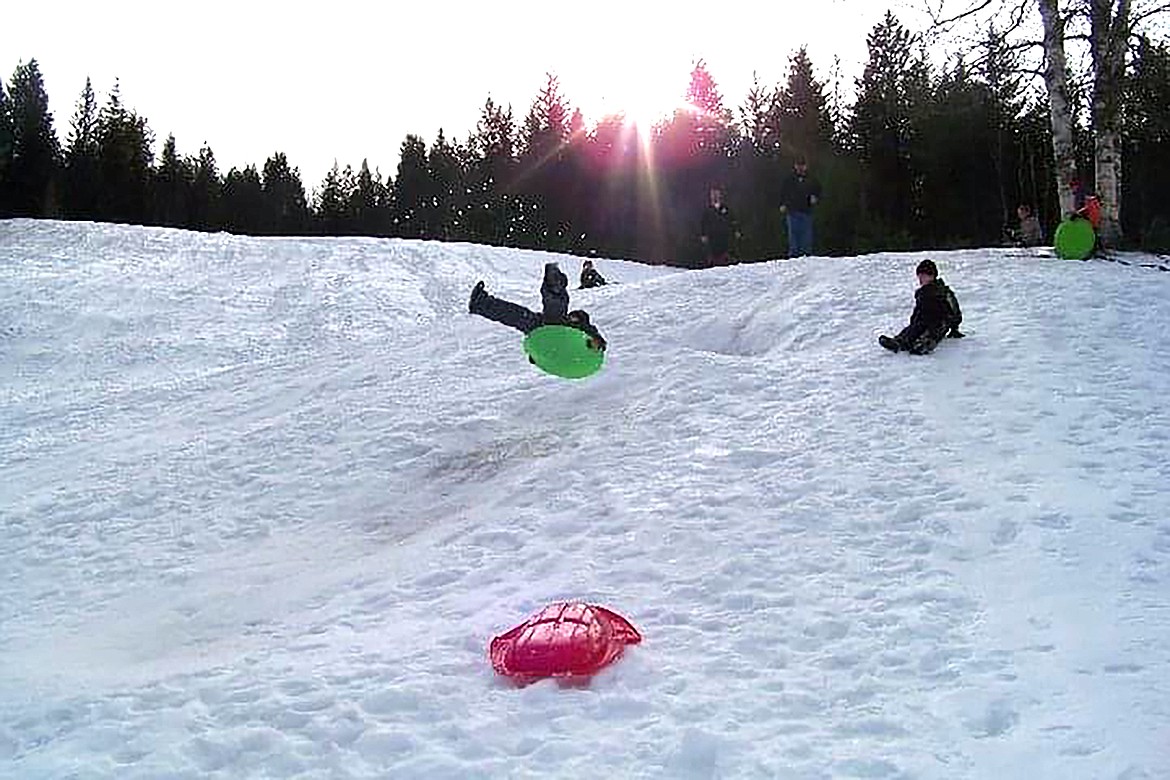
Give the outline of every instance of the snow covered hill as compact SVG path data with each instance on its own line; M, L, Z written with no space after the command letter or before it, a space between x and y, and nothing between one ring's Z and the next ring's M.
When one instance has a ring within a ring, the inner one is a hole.
M1152 780L1170 775L1170 274L1105 262L1066 262L999 250L930 253L962 302L969 336L922 359L885 353L874 339L903 325L911 307L917 254L802 259L693 272L601 259L600 271L617 284L572 294L610 341L606 370L587 381L555 380L526 364L516 332L466 313L468 291L478 278L493 292L537 308L540 268L552 255L467 245L371 239L259 239L155 229L13 220L0 225L0 778L987 778ZM632 620L645 639L586 688L510 687L491 673L487 642L554 599L600 602ZM580 260L559 257L572 280Z

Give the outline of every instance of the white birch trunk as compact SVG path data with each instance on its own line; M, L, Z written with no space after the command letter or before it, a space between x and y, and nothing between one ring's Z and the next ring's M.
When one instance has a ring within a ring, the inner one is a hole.
M1073 140L1072 120L1067 79L1067 64L1064 45L1064 23L1059 6L1059 0L1037 0L1043 23L1046 66L1044 76L1048 94L1055 166L1057 177L1057 189L1062 216L1074 211L1074 197L1068 185L1069 180L1078 176Z
M1092 114L1094 141L1096 192L1102 205L1101 242L1108 246L1116 246L1121 237L1119 216L1121 199L1121 144L1119 122L1119 114L1129 27L1129 0L1118 0L1114 14L1114 0L1092 0L1091 27L1091 45L1094 69L1094 84Z

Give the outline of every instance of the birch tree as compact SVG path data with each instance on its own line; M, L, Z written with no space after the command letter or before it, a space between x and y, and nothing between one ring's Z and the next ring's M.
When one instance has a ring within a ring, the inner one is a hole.
M1037 53L1028 69L1042 79L1049 106L1055 167L1061 177L1056 186L1062 213L1074 210L1074 195L1067 183L1079 174L1073 146L1074 120L1071 80L1081 72L1090 92L1090 127L1093 137L1095 191L1102 204L1102 242L1114 245L1120 237L1121 183L1121 93L1130 41L1156 17L1170 13L1170 0L968 0L962 5L944 0L925 0L932 34L958 34L990 18L1010 20L1007 32L1018 49ZM1074 48L1073 66L1067 52Z

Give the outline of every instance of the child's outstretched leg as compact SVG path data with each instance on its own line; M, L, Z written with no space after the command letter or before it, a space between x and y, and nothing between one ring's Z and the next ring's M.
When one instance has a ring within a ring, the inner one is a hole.
M481 280L473 288L469 302L469 312L517 329L526 334L542 324L540 315L518 304L493 296L487 292Z

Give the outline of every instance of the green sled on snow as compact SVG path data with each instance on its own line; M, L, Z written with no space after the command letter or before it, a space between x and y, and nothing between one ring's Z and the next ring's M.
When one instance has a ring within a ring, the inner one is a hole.
M546 325L532 330L524 339L524 349L533 364L545 372L564 378L576 379L590 376L600 369L604 361L604 352L590 348L587 343L589 337L582 330L562 325Z
M1082 260L1090 256L1095 246L1096 236L1091 224L1087 219L1074 219L1062 221L1058 226L1054 235L1054 248L1058 256L1065 259Z

